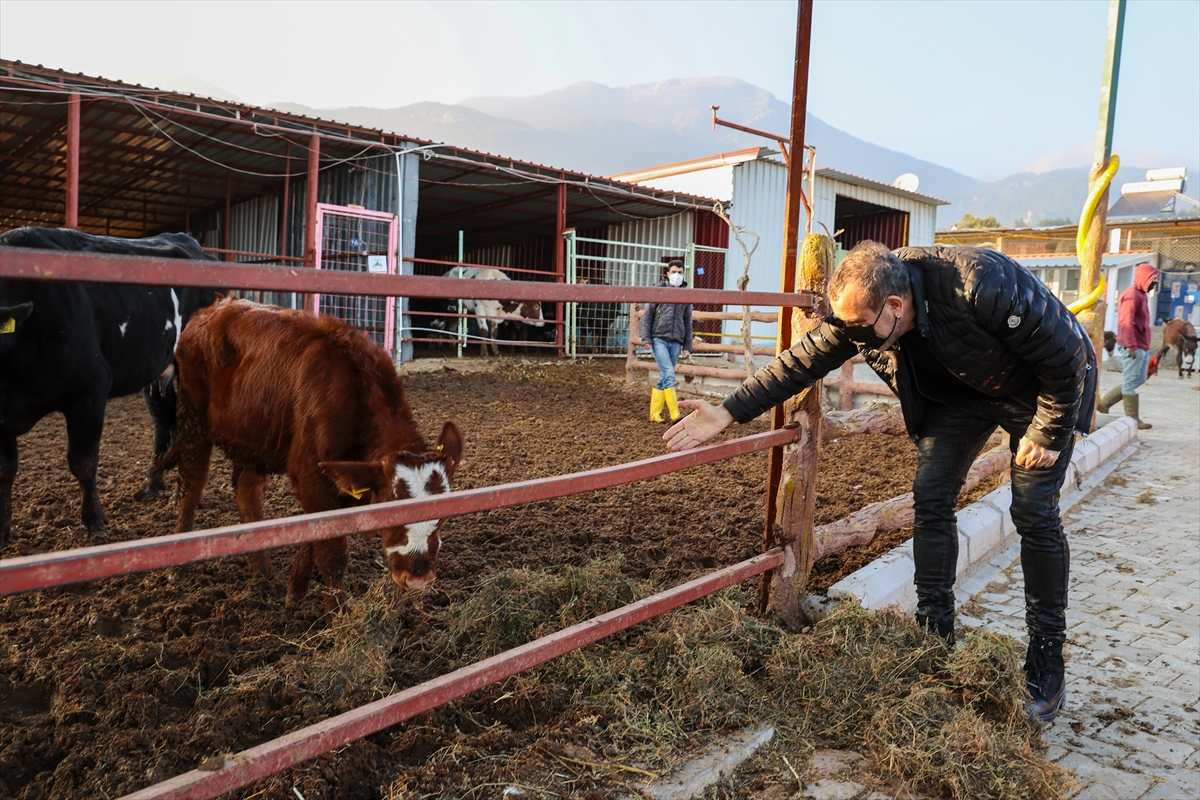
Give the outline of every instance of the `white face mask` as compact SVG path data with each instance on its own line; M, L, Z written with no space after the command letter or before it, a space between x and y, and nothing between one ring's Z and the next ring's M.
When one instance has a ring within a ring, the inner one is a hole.
M671 285L676 287L681 286L684 281L684 275L681 273L672 273L668 275L668 280Z

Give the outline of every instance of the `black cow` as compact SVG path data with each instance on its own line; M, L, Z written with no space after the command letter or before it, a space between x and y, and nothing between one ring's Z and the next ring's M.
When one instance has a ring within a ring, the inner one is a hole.
M68 436L68 466L82 487L81 519L91 533L105 534L107 521L96 492L98 457L107 399L144 391L155 426L155 459L165 452L176 417L172 382L174 349L180 332L193 312L215 301L214 290L110 284L0 279L0 546L11 531L12 489L18 466L17 437L27 432L42 418L56 410L65 416ZM185 234L167 234L134 240L88 235L74 230L27 227L0 233L0 246L210 260L194 239ZM154 493L158 488L148 483L139 494Z

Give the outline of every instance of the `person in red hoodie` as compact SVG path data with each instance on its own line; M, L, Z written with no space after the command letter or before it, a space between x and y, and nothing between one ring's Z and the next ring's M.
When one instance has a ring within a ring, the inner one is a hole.
M1159 279L1159 271L1148 263L1142 263L1136 266L1132 285L1120 295L1118 309L1117 352L1123 363L1123 384L1107 392L1098 404L1098 408L1103 414L1119 400L1123 401L1125 414L1136 419L1139 429L1150 429L1152 425L1141 420L1139 416L1139 402L1137 388L1147 380L1151 339L1149 304L1147 294L1157 287Z

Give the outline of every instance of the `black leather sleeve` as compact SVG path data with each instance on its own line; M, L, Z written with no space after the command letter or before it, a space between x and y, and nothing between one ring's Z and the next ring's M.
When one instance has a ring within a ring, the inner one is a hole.
M1089 359L1090 347L1073 315L1042 283L1025 271L1006 263L1006 259L990 259L975 274L975 279L968 288L967 301L973 309L977 324L996 337L1035 373L1039 388L1036 412L1026 434L1035 444L1060 452L1072 437L1078 416Z
M840 329L827 321L805 335L789 350L781 354L725 398L721 403L739 423L747 422L812 385L858 353L857 346L844 337Z

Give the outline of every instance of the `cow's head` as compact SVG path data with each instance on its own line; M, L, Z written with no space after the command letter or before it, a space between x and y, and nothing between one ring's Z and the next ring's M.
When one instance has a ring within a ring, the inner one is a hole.
M536 327L544 327L544 321L543 306L541 301L531 300L523 301L518 311L519 315L526 319L532 320L526 324Z
M366 497L372 503L423 497L449 492L454 474L462 458L464 438L456 423L446 421L435 449L424 452L399 451L372 462L320 462L320 468L343 492L359 499ZM435 519L381 530L383 547L393 579L402 589L422 589L434 580L440 541L441 519Z

